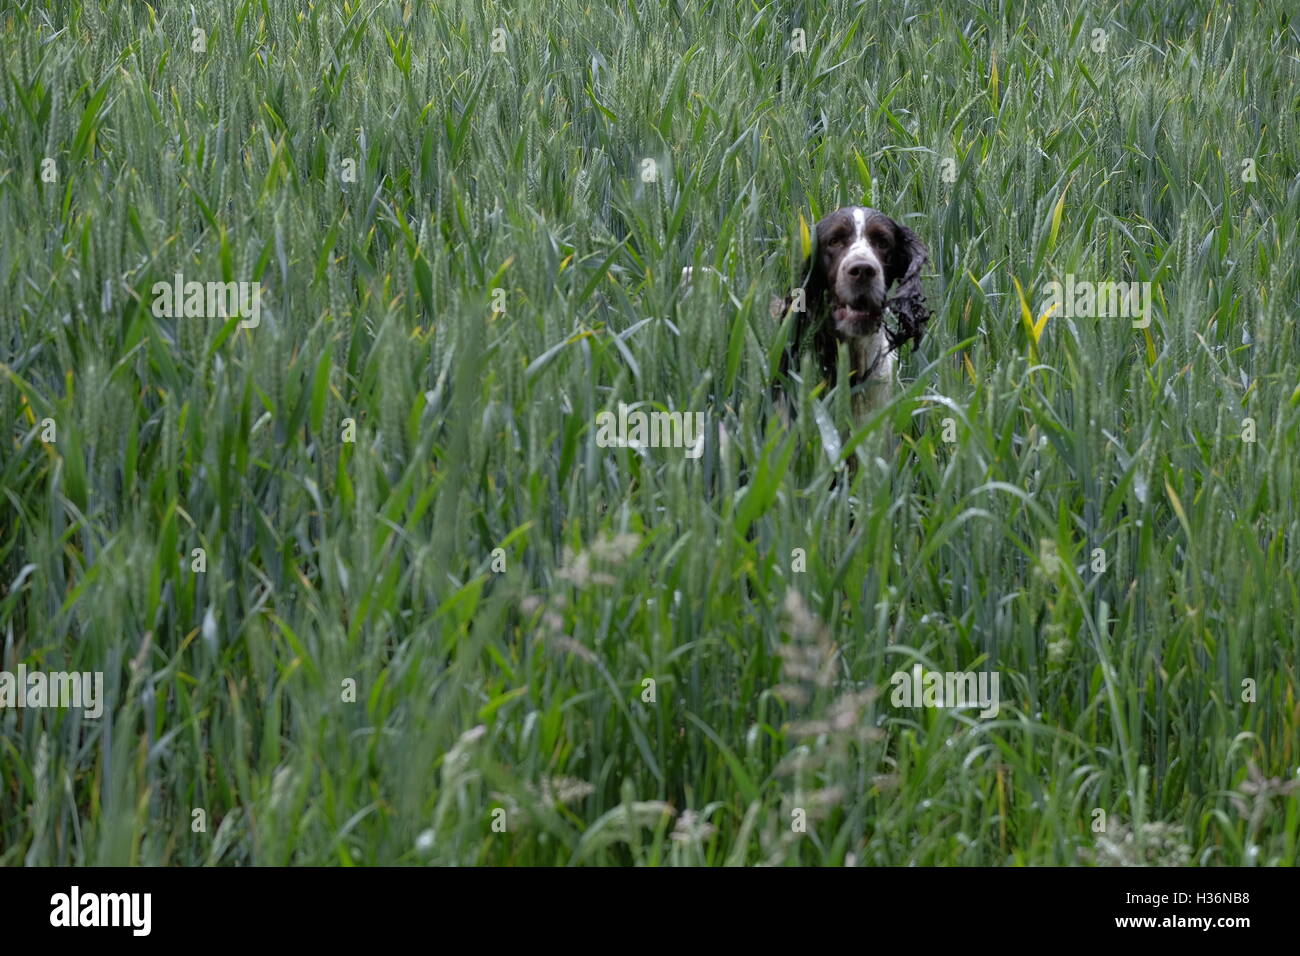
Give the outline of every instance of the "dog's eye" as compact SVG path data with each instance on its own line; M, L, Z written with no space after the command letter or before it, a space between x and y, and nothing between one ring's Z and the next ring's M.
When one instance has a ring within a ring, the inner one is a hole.
M843 245L845 241L843 237L837 236L829 239L827 244L829 248L837 248Z

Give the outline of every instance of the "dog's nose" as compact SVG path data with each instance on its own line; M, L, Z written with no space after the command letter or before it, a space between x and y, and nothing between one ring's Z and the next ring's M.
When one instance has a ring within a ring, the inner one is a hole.
M876 271L876 267L868 262L857 262L849 265L846 269L847 275L851 278L857 280L869 280L875 277Z

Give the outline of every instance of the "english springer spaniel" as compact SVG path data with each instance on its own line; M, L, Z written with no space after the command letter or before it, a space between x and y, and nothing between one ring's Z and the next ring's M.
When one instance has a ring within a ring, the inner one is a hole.
M929 256L927 248L913 231L874 209L848 205L831 213L816 224L812 252L804 266L802 286L784 300L774 299L772 312L782 320L792 307L797 307L791 338L782 357L780 387L785 388L792 374L798 371L802 352L811 351L818 369L832 387L836 382L838 345L841 341L848 347L855 416L873 410L887 401L895 372L896 352L906 341L919 342L930 314L924 303L920 273ZM890 328L885 319L886 309L897 317L898 328Z

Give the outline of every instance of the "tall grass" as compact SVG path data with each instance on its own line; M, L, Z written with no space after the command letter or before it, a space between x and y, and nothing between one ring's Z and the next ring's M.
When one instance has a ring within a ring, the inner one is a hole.
M1038 3L406 2L119 4L19 1L0 14L0 652L0 669L104 671L108 706L97 722L74 709L0 709L0 864L856 864L1294 863L1300 838L1299 342L1294 317L1300 298L1300 24L1284 2ZM854 201L903 217L929 244L931 327L887 409L855 422L846 395L807 384L788 433L767 400L776 331L767 300L794 283L802 224ZM622 403L704 412L728 434L693 461L677 450L598 447L595 416ZM1041 289L1063 276L1153 284L1152 322L1042 316ZM186 279L262 282L262 322L154 316L154 282ZM893 706L891 674L925 670L998 672L1001 712Z

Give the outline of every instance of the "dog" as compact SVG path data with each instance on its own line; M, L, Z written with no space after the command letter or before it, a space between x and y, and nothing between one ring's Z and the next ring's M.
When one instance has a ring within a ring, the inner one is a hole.
M914 232L876 209L860 206L845 206L827 215L815 225L812 252L804 264L802 284L789 297L772 299L772 315L782 322L793 306L797 313L790 338L782 356L777 391L787 389L804 353L810 351L821 374L832 388L836 384L839 344L848 347L853 414L859 419L888 401L896 371L897 351L906 342L919 343L929 318L921 285L921 271L928 259L928 248ZM898 328L889 328L885 319L886 310L898 318Z

